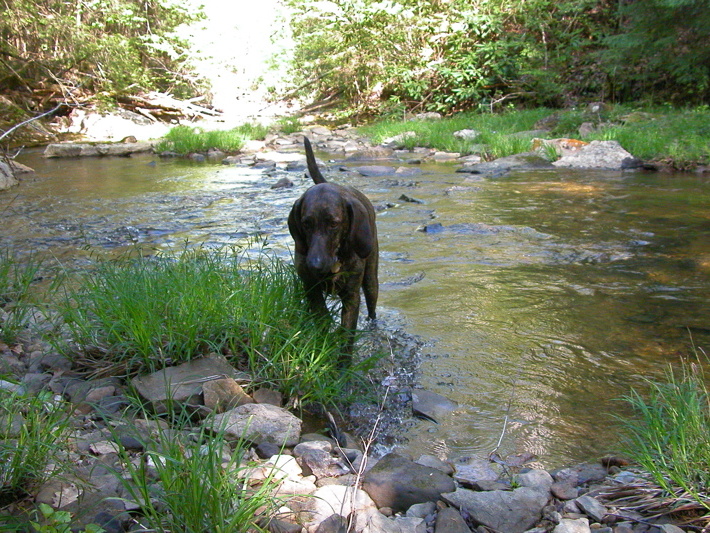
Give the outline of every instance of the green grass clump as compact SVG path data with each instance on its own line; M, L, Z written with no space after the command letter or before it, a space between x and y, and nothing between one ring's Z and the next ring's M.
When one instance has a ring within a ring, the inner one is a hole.
M226 152L237 152L247 140L263 138L269 129L259 124L245 124L233 129L222 131L218 130L206 131L201 128L183 125L172 128L154 150L159 152L170 151L182 155L193 153L207 152L211 149L216 149Z
M6 249L0 253L0 340L6 343L13 343L17 341L19 336L27 327L32 312L31 297L31 284L36 278L40 267L40 263L31 259L21 263L11 256Z
M639 417L635 419L623 421L628 431L627 452L631 458L651 474L655 482L671 496L680 494L685 498L692 497L710 511L710 501L707 496L710 491L710 400L703 371L697 363L687 363L679 370L668 370L664 382L649 382L650 389L646 397L635 391L625 398Z
M202 430L188 435L160 429L146 444L147 450L140 461L135 461L124 448L119 455L129 477L116 473L131 499L140 505L142 515L139 520L146 530L164 533L180 531L187 533L236 533L246 531L266 531L263 527L276 510L278 500L273 494L276 487L275 479L271 475L259 483L253 482L248 474L249 465L247 461L248 444L239 440L232 449L222 430L215 435L207 433L203 426ZM145 442L145 435L140 438Z
M302 290L293 267L267 254L256 260L249 260L239 249L226 248L217 250L198 249L152 257L138 256L102 262L93 270L84 273L67 293L62 312L73 341L84 354L83 364L90 364L105 373L132 374L178 364L212 352L228 354L235 366L248 370L256 379L273 384L287 397L296 396L302 400L329 403L341 400L349 372L338 372L337 361L342 340L339 333L310 315L303 300Z
M50 393L34 396L0 389L0 509L12 502L33 494L36 489L51 478L63 472L61 466L69 429L69 419L62 403L53 403Z

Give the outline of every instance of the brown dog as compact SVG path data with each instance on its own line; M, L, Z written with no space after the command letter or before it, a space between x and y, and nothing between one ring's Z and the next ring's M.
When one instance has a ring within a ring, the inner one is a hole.
M359 190L327 182L319 170L309 140L304 137L308 169L315 185L308 189L294 204L288 218L289 230L295 242L295 265L299 276L304 284L309 305L314 312L327 314L325 294L336 294L342 302L341 324L349 336L344 351L351 353L359 311L361 286L364 293L369 319L375 320L378 294L378 244L374 210L369 200Z

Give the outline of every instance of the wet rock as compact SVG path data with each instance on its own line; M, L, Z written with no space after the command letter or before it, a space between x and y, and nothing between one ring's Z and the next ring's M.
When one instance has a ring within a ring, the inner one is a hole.
M549 494L538 491L528 487L523 487L510 491L502 491L478 492L467 489L460 488L453 492L442 494L442 499L446 502L469 514L475 522L497 531L504 531L508 533L522 533L533 527L541 518L543 509L548 502Z
M458 408L458 403L431 391L417 389L412 392L412 407L414 415L430 420L437 423L442 419L450 414Z
M437 500L441 493L454 490L455 485L452 479L438 470L417 464L410 460L395 453L390 453L379 460L363 478L362 487L380 507L390 507L397 511L404 511L413 504Z
M295 185L294 184L289 178L285 177L279 179L276 183L271 186L271 189L278 189L291 188Z
M451 507L446 507L438 512L436 519L434 533L469 533L472 532L459 512L459 511Z
M500 177L512 171L546 170L555 168L551 163L535 152L527 152L497 159L493 161L480 163L460 168L456 172L463 173L479 174L488 177Z
M551 164L557 168L597 169L612 170L620 170L626 166L635 159L630 153L623 149L617 141L593 141L574 153L566 155Z
M302 421L286 410L269 404L245 404L224 413L218 414L211 420L206 421L215 432L223 428L227 436L237 439L243 438L255 442L271 442L279 445L294 446L299 442Z
M352 168L353 171L357 172L361 175L366 177L370 177L387 176L395 174L396 169L390 166L376 165L366 165Z

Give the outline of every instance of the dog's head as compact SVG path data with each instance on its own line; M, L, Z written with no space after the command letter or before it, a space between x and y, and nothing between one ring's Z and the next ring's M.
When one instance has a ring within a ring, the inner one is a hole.
M354 254L363 259L369 257L374 245L374 233L371 220L367 209L362 202L350 189L332 183L323 183L309 188L300 199L295 202L291 210L288 221L289 230L295 242L296 253L305 257L305 263L310 270L324 276L335 271L339 260L346 259Z

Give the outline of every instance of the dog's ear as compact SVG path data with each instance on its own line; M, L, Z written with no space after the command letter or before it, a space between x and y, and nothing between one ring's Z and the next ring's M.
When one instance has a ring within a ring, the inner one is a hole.
M288 218L288 223L289 231L295 242L295 252L306 256L307 253L307 244L301 223L301 206L304 199L300 198L293 205Z
M368 257L372 251L374 242L374 237L368 212L363 204L356 200L351 200L347 202L347 209L350 221L349 236L349 241L353 250L360 258L364 259Z

